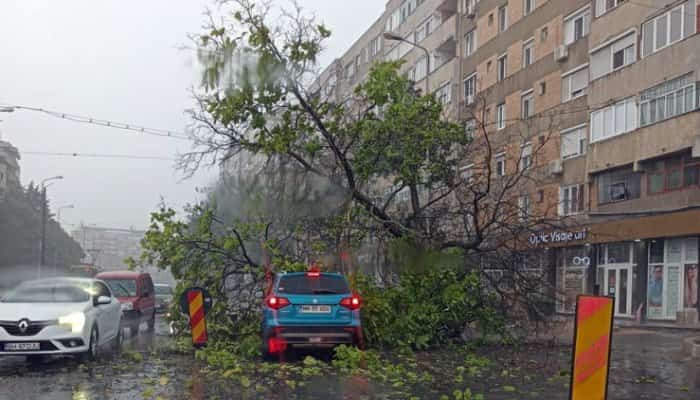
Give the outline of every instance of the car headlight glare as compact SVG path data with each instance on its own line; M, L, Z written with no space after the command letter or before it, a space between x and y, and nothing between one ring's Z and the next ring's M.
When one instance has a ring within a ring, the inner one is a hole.
M133 303L129 302L125 302L127 303L122 303L121 306L122 311L129 311L133 310Z
M81 312L77 312L58 318L59 325L67 326L70 327L73 333L81 333L85 325L85 314Z

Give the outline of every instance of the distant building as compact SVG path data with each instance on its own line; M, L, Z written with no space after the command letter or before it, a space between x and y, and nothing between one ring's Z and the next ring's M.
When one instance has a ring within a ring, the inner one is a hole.
M4 196L4 195L11 186L20 186L20 169L18 161L19 161L20 157L19 153L16 147L7 142L0 140L0 198Z
M71 235L81 246L86 255L86 259L84 261L96 265L103 270L120 270L128 268L124 260L130 257L137 258L141 255L141 249L140 242L145 232L138 230L101 227L82 225L74 230Z

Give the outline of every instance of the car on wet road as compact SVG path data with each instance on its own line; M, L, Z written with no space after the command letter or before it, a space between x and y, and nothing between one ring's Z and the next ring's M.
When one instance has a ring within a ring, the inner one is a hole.
M269 359L284 352L289 348L330 348L342 344L362 346L362 329L360 317L361 300L359 296L353 294L345 277L341 274L321 272L315 268L306 272L296 273L284 273L276 275L265 301L262 326L263 352L264 357Z
M146 323L149 331L153 331L155 326L156 308L156 298L154 285L150 274L141 272L129 271L111 271L99 273L96 277L107 283L110 288L121 304L121 308L123 315L123 323L125 327L128 327L132 336L138 334L141 323Z
M155 283L156 308L156 312L161 313L165 313L170 306L173 300L174 291L171 285L165 284Z
M84 278L54 278L50 279L28 281L9 291L0 300L0 355L24 355L34 359L47 355L78 355L85 359L95 359L102 345L111 344L116 347L120 346L122 338L121 321L121 307L119 302L105 283L99 280Z

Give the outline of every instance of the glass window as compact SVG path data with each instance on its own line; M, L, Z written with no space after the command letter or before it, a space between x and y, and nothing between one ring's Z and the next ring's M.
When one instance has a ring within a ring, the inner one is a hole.
M496 119L497 129L504 129L506 125L505 118L505 103L502 103L497 106L496 111Z
M665 47L668 43L668 15L664 15L656 19L656 26L655 33L656 31L655 44L655 48L658 49Z
M534 97L531 91L529 94L522 96L521 103L522 113L521 117L524 119L530 118L534 113Z
M700 184L700 164L696 165L692 165L684 167L684 185L686 187Z
M566 132L562 132L561 137L561 155L562 159L572 158L586 153L587 141L587 126L583 126Z
M593 129L591 133L591 142L595 142L607 138L619 135L630 131L636 129L637 125L637 106L634 99L627 99L613 105L600 110L594 111L591 115L591 122Z
M534 39L531 39L524 43L523 48L523 68L528 66L532 64L534 59Z
M673 239L666 242L667 249L667 254L666 263L681 263L683 242L681 239Z
M634 172L630 168L613 171L600 174L597 178L598 182L598 203L601 204L632 199L636 199L640 197L641 174Z
M507 55L503 55L497 59L497 77L498 81L501 81L505 79L507 72Z
M504 32L507 28L507 7L505 6L500 6L498 10L498 14L499 32Z
M656 263L664 263L664 247L665 241L662 239L658 239L650 241L649 250L649 263L653 264Z
M476 50L476 30L472 30L465 35L465 55L468 56L472 55Z
M137 294L137 289L136 280L132 279L109 279L105 281L110 288L115 297L135 297Z
M301 275L287 275L280 278L277 289L278 293L295 294L345 294L350 292L349 286L344 278L340 276L329 275L323 274L319 277L310 277L303 274Z
M630 263L630 243L617 243L613 244L607 245L607 260L609 264L622 263Z

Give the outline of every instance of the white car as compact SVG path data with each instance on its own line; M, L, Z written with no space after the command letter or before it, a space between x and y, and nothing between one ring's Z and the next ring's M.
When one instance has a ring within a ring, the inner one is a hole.
M25 355L29 357L48 355L78 355L87 360L97 357L100 346L111 343L116 347L121 345L122 337L121 318L122 314L120 302L113 296L108 286L100 280L80 278L55 278L42 280L27 281L5 294L0 301L0 355Z

